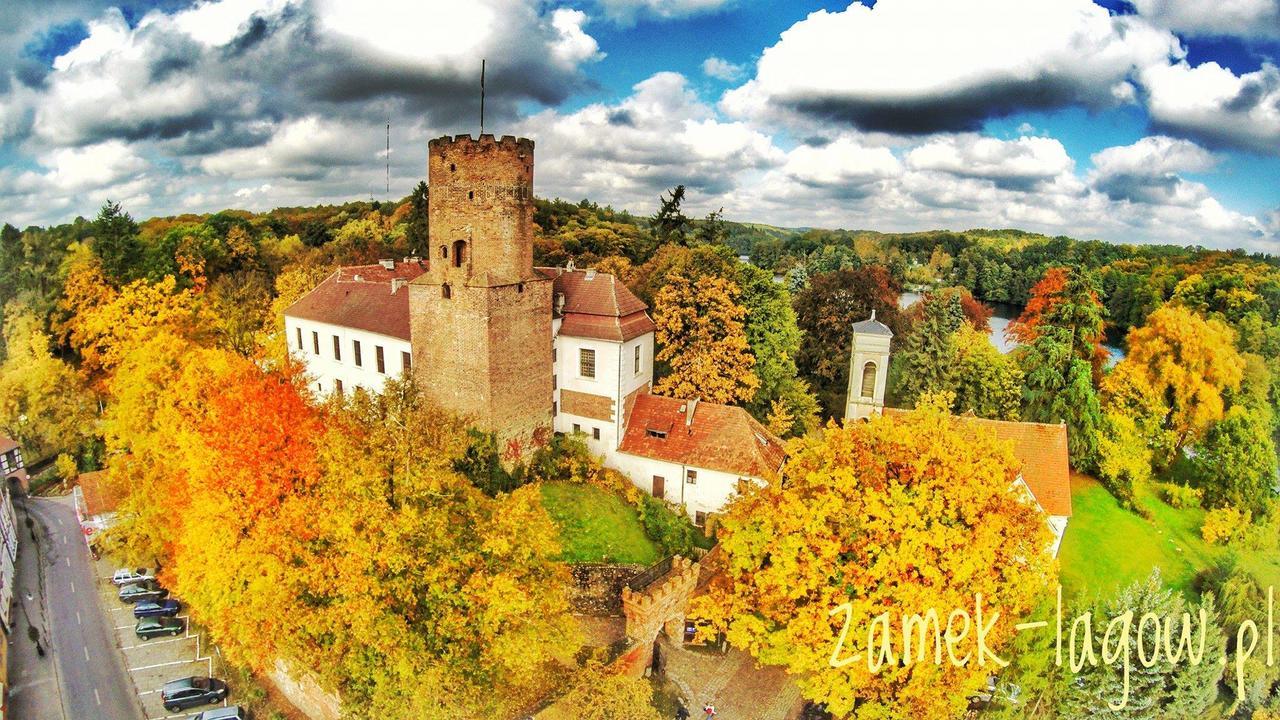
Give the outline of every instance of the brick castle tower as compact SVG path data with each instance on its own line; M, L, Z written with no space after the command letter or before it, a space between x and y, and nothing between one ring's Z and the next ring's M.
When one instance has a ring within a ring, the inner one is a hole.
M526 138L461 135L434 139L428 142L429 224L429 270L410 284L411 338L415 376L431 399L443 407L471 419L478 428L497 433L504 451L525 448L549 436L552 422L552 282L533 269L533 181L534 143Z

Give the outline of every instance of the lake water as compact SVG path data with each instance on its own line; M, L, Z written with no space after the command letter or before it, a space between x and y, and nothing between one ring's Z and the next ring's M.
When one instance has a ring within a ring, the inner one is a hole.
M1005 337L1005 332L1009 324L1020 312L1020 308L1012 305L996 303L986 303L992 309L993 314L989 322L990 329L988 336L993 345L1002 353L1009 353L1017 344ZM905 309L920 299L921 294L913 292L904 292L900 295L899 307ZM1109 365L1113 365L1124 357L1124 353L1120 348L1110 345L1104 345L1111 357Z

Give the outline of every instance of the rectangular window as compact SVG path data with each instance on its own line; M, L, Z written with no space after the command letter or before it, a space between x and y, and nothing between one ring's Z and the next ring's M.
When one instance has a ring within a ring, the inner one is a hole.
M362 367L362 358L360 341L356 340L353 340L353 356L354 362L357 367Z
M338 397L343 397L344 393L344 389L342 381L339 379L335 379L335 391Z
M300 327L295 328L296 332L297 350L302 351L303 349L303 340L302 331Z
M557 376L553 374L553 390L558 389L558 376Z
M385 370L384 351L382 346L375 346L375 350L376 368L378 373L385 374Z
M641 346L637 344L634 349L634 373L638 375L641 371Z
M600 430L597 426L597 428L592 428L593 440L600 440Z
M695 511L695 524L697 527L701 527L705 526L706 522L706 513L701 511Z
M697 470L688 469L686 472L686 482L689 484L696 484L697 480Z
M558 412L557 402L553 401L552 406L552 412L553 416L557 416Z
M580 376L584 378L596 378L595 351L592 349L588 349L584 348L580 350Z
M577 434L582 432L580 424L574 422L573 427L573 431L576 435Z
M333 347L334 359L337 361L341 361L341 341L337 335L332 336L333 343Z
M312 331L313 347L313 354L318 355L320 354L319 349L318 332Z
M402 371L406 374L411 373L412 367L411 356L409 352L402 351L401 355L402 357Z

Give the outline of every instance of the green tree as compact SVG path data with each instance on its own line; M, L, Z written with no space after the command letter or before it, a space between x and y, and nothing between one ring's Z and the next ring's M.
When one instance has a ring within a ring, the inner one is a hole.
M741 289L741 303L746 310L745 333L755 362L753 367L760 384L758 390L745 407L758 419L767 423L775 402L782 402L789 416L784 435L805 432L817 426L817 402L804 380L799 378L795 359L800 349L801 335L788 291L781 285L774 282L771 274L753 265L739 264L736 268L737 281Z
M1069 330L1045 325L1031 344L1017 348L1016 357L1025 377L1022 416L1025 421L1067 424L1072 465L1081 471L1092 472L1097 466L1098 437L1102 422L1102 411L1098 394L1093 384L1092 364L1073 355Z
M104 204L92 226L93 241L92 247L99 260L104 273L118 287L141 276L144 247L138 236L138 226L129 213L123 211L120 204L108 201Z
M970 325L962 325L954 334L954 382L951 390L956 394L952 410L957 413L971 412L980 417L1004 420L1019 420L1023 377L1021 370L1011 356L999 352L984 333L974 330Z
M955 390L959 370L955 361L957 354L956 333L966 321L959 301L954 297L930 295L922 299L919 319L913 324L900 349L894 356L893 394L897 401L909 407L914 407L921 396L927 393L936 393Z
M1223 655L1225 641L1211 595L1199 606L1190 606L1177 592L1164 587L1157 569L1145 580L1120 589L1116 595L1091 607L1093 622L1092 652L1098 660L1097 664L1087 664L1077 673L1063 673L1067 686L1061 693L1062 702L1058 709L1061 717L1082 720L1097 718L1135 720L1175 718L1185 720L1201 717L1216 697L1221 667L1216 661ZM1192 644L1198 651L1201 633L1205 638L1204 661L1195 665L1185 656L1175 664L1164 654L1153 664L1117 661L1109 664L1102 661L1106 622L1132 611L1132 631L1119 641L1125 644L1128 658L1137 660L1140 642L1148 655L1156 643L1157 626L1150 623L1140 627L1139 619L1148 612L1162 619L1175 643L1189 619ZM1121 709L1112 709L1124 696L1125 683L1129 687L1127 705ZM1203 608L1206 622L1201 625L1199 612Z
M406 228L405 235L411 252L424 257L428 251L429 220L428 215L429 189L425 181L420 181L415 187L410 199L411 208L406 220Z
M673 243L681 245L687 244L690 221L684 214L681 207L685 197L685 186L681 184L672 189L667 197L660 197L660 208L650 221L654 236L660 244Z
M1196 448L1196 453L1190 461L1196 484L1203 489L1205 507L1233 506L1249 511L1256 517L1261 516L1266 507L1276 478L1277 460L1272 438L1271 412L1267 408L1251 409L1234 405L1223 419L1214 423Z

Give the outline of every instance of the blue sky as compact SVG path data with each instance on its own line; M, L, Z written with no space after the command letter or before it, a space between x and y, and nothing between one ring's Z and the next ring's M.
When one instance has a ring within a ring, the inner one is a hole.
M45 224L92 214L109 197L141 216L241 207L256 209L386 195L383 132L391 119L391 197L403 196L424 175L426 138L475 129L477 59L488 58L489 130L531 136L538 144L537 194L596 200L648 213L665 187L684 182L695 213L722 208L730 219L792 225L902 230L1007 226L1116 241L1191 243L1280 253L1280 0L1138 0L1097 4L1084 0L881 0L877 3L753 3L742 0L486 0L470 4L388 0L226 0L111 3L94 0L13 0L0 9L0 21L13 30L0 39L0 221Z

